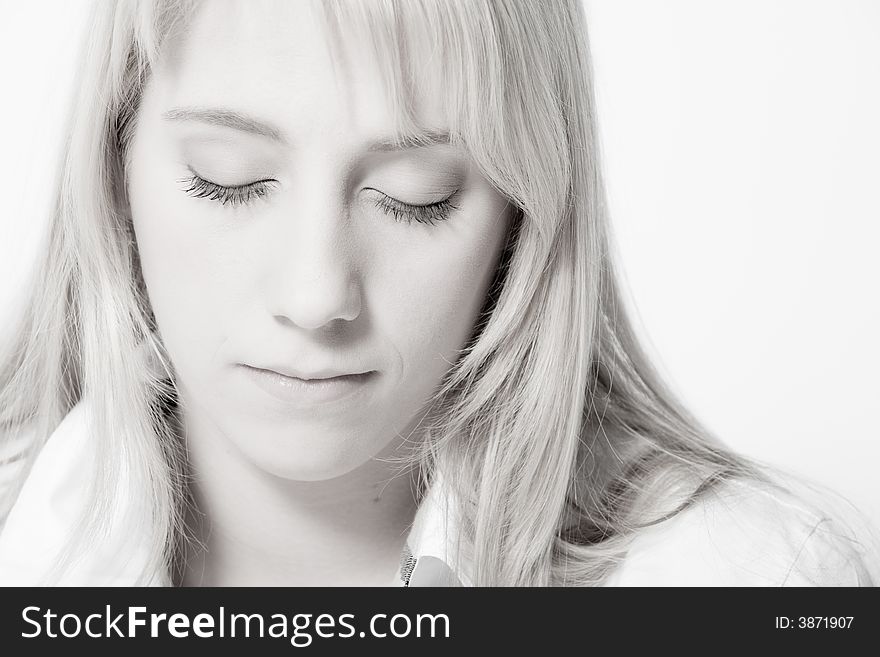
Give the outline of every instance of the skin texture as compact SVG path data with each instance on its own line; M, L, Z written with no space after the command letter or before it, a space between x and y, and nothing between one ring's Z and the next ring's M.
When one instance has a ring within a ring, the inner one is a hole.
M129 198L145 283L162 338L175 368L198 509L191 522L208 551L190 556L187 583L249 583L328 584L380 583L393 577L406 527L417 505L407 477L393 478L389 461L406 439L418 440L417 424L424 404L471 335L495 269L509 221L508 203L480 174L465 152L446 143L406 150L377 150L375 144L391 139L394 129L380 73L367 56L368 44L347 43L345 57L329 48L325 29L308 3L212 2L199 9L185 36L170 48L146 85L129 154ZM333 403L310 406L279 401L254 384L243 365L265 368L280 365L304 373L328 367L344 372L374 372L356 394ZM246 202L221 202L191 195L194 173L220 186L239 186L266 180L265 194ZM274 138L187 117L184 108L231 110L272 125ZM387 196L415 206L451 200L448 216L430 223L399 221L401 210L388 212ZM421 98L419 120L428 130L445 131L442 89L435 88Z

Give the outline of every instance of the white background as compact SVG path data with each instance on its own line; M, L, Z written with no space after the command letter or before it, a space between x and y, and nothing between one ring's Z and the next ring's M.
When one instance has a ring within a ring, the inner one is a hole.
M880 523L878 396L880 313L877 291L880 271L880 2L869 0L665 0L586 0L595 67L600 124L612 215L628 285L649 350L700 419L738 450L811 477L841 492ZM44 0L37 2L0 2L0 180L3 186L0 219L0 340L25 267L31 260L50 200L46 174L56 166L54 155L74 63L72 57L85 2Z

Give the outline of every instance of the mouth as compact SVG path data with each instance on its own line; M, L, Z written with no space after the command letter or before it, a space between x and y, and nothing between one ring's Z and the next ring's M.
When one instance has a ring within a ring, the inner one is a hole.
M327 376L293 376L270 369L259 368L248 365L243 365L246 374L257 386L272 397L285 403L297 406L310 407L349 400L359 393L364 392L379 374L375 371L345 374L335 374Z

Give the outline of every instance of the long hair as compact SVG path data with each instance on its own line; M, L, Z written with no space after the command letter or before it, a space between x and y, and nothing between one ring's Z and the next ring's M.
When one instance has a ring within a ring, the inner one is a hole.
M472 564L471 581L477 585L598 585L618 565L641 530L670 518L731 480L750 481L785 492L786 486L771 468L734 453L707 431L670 392L640 346L623 303L606 207L586 23L579 0L553 2L397 0L353 3L330 0L321 4L331 40L352 29L366 35L383 74L401 134L418 132L414 103L421 75L410 53L431 47L449 107L450 133L516 210L491 289L471 337L426 408L425 437L410 456L428 476L441 472L456 493L454 510L460 521L459 552ZM46 438L84 394L90 399L99 467L88 512L58 565L57 575L89 541L100 540L123 477L151 501L151 512L139 521L149 524L152 560L142 583L157 569L171 569L184 536L185 464L172 416L162 410L175 393L173 367L159 339L140 271L126 195L127 154L142 90L167 41L185 30L195 2L136 0L94 4L48 240L34 277L30 304L0 365L0 427L10 435L29 436L21 450L22 480ZM147 351L160 367L144 368L140 355ZM9 490L8 507L19 488Z

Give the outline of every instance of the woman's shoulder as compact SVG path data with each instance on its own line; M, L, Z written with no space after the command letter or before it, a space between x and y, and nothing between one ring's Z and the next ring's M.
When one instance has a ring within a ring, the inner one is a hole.
M0 440L0 531L1 533L7 516L11 508L15 486L21 476L25 462L25 455L29 440L27 435L1 435Z
M12 440L5 441L4 448L8 460L0 467L0 498L4 501L0 525L0 581L3 585L24 584L38 581L37 573L59 550L67 531L76 519L89 482L92 455L88 448L88 434L85 424L86 411L82 403L77 403L66 413L59 424L42 443L26 472L24 451L36 438L33 431L26 428Z
M86 434L84 429L86 412L84 402L80 401L72 406L64 415L60 422L37 449L38 455L28 475L47 469L51 466L68 462L72 454L77 453L82 449ZM0 494L12 488L24 469L28 460L28 453L34 448L34 444L38 439L36 427L32 424L19 427L16 431L5 431L0 434Z
M85 543L89 547L75 552L63 573L55 572L59 557L65 554L72 538L82 535L80 521L86 516L92 502L92 485L95 480L97 449L92 430L93 408L88 400L82 399L68 411L40 448L0 531L0 585L34 586L39 584L107 586L167 583L166 573L155 569L151 559L152 529L143 496L128 477L121 477L115 490L115 503L106 515L98 539Z
M731 480L713 490L673 517L643 530L633 541L626 557L605 584L611 586L856 586L871 584L860 551L863 546L848 533L840 522L817 506L794 494L765 483Z

